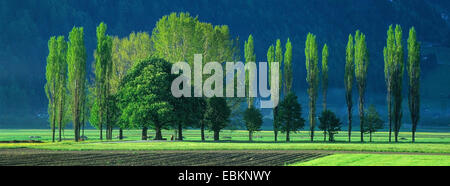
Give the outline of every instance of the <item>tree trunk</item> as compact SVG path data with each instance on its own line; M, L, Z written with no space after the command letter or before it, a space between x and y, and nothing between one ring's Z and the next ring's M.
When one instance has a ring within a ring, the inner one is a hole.
M372 132L370 132L370 142L372 142Z
M362 94L360 94L359 99L359 107L360 123L360 130L361 142L364 142L364 129L363 131L364 123L364 99ZM362 89L361 87L360 89Z
M252 135L253 131L249 131L249 141L252 141Z
M53 104L53 109L52 113L53 111L52 118L52 142L55 142L55 134L56 118L56 107L54 101Z
M277 118L278 111L278 107L274 107L276 108L273 108L273 123L274 135L274 139L276 143L277 141L277 136L278 132L277 127L278 123L276 122L278 122L276 116Z
M326 136L327 132L325 130L324 132L324 143L326 140L326 138L327 134Z
M214 141L219 141L220 137L219 139L219 134L220 130L215 130L214 133Z
M204 141L205 141L204 126L205 128L204 123L204 121L203 120L199 121L201 122L201 140Z
M291 131L286 131L286 142L290 142L290 134L289 136L290 132Z
M180 124L182 123L178 124L178 140L182 141L183 139L182 128L182 124Z
M160 127L155 127L155 136L154 140L162 140L162 136L161 129Z
M415 130L413 130L412 133L412 141L414 144L415 140Z
M122 140L123 138L123 130L121 127L119 130L119 140Z
M141 139L143 140L147 140L147 132L148 128L147 127L143 127L142 131L142 135Z
M310 139L312 143L314 141L314 137L315 123L315 104L312 97L310 95L310 101L309 105L310 111L309 115L310 123L310 135L311 139Z
M352 108L350 107L348 107L348 119L349 123L348 130L348 138L349 142L351 142L351 138L352 124Z

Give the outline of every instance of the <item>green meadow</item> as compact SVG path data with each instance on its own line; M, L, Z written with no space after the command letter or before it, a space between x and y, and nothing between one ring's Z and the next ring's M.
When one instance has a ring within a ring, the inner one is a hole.
M73 131L69 130L65 130L62 142L51 143L51 134L49 130L24 130L2 129L0 132L0 141L25 140L36 139L41 140L45 143L0 143L0 148L18 148L22 147L43 149L60 150L310 150L343 151L378 152L400 152L423 153L450 153L450 133L421 132L416 134L416 143L411 143L410 136L411 134L407 132L400 133L400 142L396 143L388 143L388 132L377 132L373 137L373 142L369 142L367 137L365 142L361 144L358 132L352 132L352 143L347 142L347 137L346 132L340 132L336 138L336 142L323 141L323 137L320 132L316 132L315 142L310 142L308 131L302 131L291 135L291 142L285 142L285 137L283 134L279 135L278 142L274 142L273 131L261 131L256 133L252 142L248 142L248 132L241 130L226 130L221 133L221 141L217 142L213 141L211 132L205 131L206 141L202 142L200 136L200 130L185 130L183 134L185 141L179 141L169 142L171 135L174 135L174 131L167 130L163 131L163 137L169 139L166 141L152 141L144 144L140 139L141 131L137 130L124 130L125 139L121 141L116 138L109 141L106 140L100 141L98 137L99 130L86 130L84 135L88 137L88 140L78 143L73 142ZM149 136L154 135L154 131L149 131ZM119 133L115 131L113 136L116 137Z

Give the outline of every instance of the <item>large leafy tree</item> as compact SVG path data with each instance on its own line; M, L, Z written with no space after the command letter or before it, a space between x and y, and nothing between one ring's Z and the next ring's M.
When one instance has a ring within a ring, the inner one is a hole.
M110 122L106 121L108 113L108 107L107 100L109 96L110 92L110 86L109 82L111 78L112 66L112 59L111 55L112 51L112 40L110 36L106 35L107 26L102 21L97 28L97 48L95 51L95 72L94 70L95 78L95 101L98 108L94 114L98 114L98 122L92 124L100 130L100 139L103 139L103 132L102 128L106 123L107 127L107 133L106 138L111 140L112 136L109 135L112 128Z
M348 117L348 138L349 142L351 141L352 121L352 106L353 108L352 92L354 76L354 51L355 53L354 46L354 40L351 34L349 36L347 45L346 50L346 54L345 73L344 77L345 91L345 95L347 107Z
M118 107L121 111L120 121L125 123L125 128L142 128L142 139L147 140L147 132L148 128L153 128L156 133L154 140L162 140L161 130L168 127L170 123L174 122L173 115L173 100L174 98L171 93L170 86L175 77L171 73L171 64L165 60L157 58L150 58L137 62L129 71L122 81L121 85L117 94Z
M113 95L117 93L119 88L120 83L126 74L127 71L133 66L134 62L140 60L148 58L152 53L152 48L150 36L147 32L132 32L128 37L120 38L116 36L112 38L112 54L111 52L112 68L111 79L109 80L110 88L110 93ZM123 128L118 124L119 128L119 139L123 139ZM113 115L115 113L110 113ZM118 122L121 120L116 120Z
M325 44L322 50L322 65L321 63L322 69L321 79L322 81L322 87L323 105L323 110L325 110L327 109L326 105L326 101L328 85L328 57L329 55L328 50L328 46Z
M420 44L418 43L415 29L413 27L409 29L408 46L407 44L408 49L407 68L409 80L409 86L408 103L411 116L412 126L412 141L415 142L415 134L417 126L420 116Z
M384 122L381 118L379 114L376 110L374 105L370 105L368 110L366 111L365 122L364 131L365 133L369 133L370 137L370 142L372 142L372 134L379 130L383 128Z
M194 54L203 54L202 66L207 62L214 61L222 63L228 61L237 60L238 56L238 48L237 43L238 39L235 40L231 39L228 26L224 25L218 26L213 26L212 24L198 21L198 17L193 17L188 13L171 13L170 15L164 16L157 22L151 36L152 50L152 54L173 63L181 61L188 62L192 68L194 65ZM205 109L205 98L190 98L185 102L191 104L190 108L197 108L198 105L202 105ZM200 121L200 125L202 136L204 136L204 123L203 119L204 109L199 110L200 113L191 115L196 116L196 120ZM196 123L188 122L178 122L172 126L177 130L191 126L197 126ZM235 98L226 98L234 110L239 106L239 99ZM210 76L203 75L203 81ZM182 136L182 131L178 131L178 136ZM191 78L196 73L193 70ZM191 109L190 113L194 113Z
M205 113L205 121L208 126L209 129L214 132L214 140L217 141L220 139L219 135L221 130L227 126L229 121L229 117L231 113L231 111L227 104L225 98L221 97L212 97L208 99L207 100L207 105Z
M68 71L68 88L70 93L71 101L71 112L72 114L75 137L75 141L79 141L80 137L80 127L82 111L84 103L85 90L86 72L86 50L84 42L84 33L82 27L74 27L69 34L69 39L67 55Z
M305 45L306 67L307 72L307 76L306 80L308 84L309 106L309 113L310 129L310 133L311 141L315 140L314 139L315 120L316 116L315 112L316 108L316 104L318 88L319 77L318 60L318 53L316 40L316 36L310 33L308 33Z
M342 124L338 118L336 117L335 113L329 110L324 110L319 117L319 119L320 123L319 128L324 131L324 141L326 141L326 135L328 132L329 136L329 141L332 142L334 141L334 135L338 133L341 129L342 128L340 128Z
M295 132L304 127L305 120L301 117L302 111L301 105L297 102L297 97L294 93L290 92L284 98L279 107L279 119L280 125L279 127L281 132L286 133L286 141L290 141L290 132Z
M262 119L262 115L259 109L256 108L252 106L252 107L246 109L245 113L244 111L244 116L243 118L245 122L245 125L247 129L249 132L249 141L252 141L253 134L255 131L259 131L261 127L263 122Z
M365 91L367 83L367 71L369 63L369 57L366 42L365 35L358 30L357 29L355 36L355 75L358 89L359 97L359 110L360 122L361 142L365 141L364 140L364 131L363 133L364 125L364 99Z

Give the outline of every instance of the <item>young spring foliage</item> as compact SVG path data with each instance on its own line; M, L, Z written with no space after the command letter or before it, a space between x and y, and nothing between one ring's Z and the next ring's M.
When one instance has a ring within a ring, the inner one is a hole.
M311 142L314 138L315 120L316 115L315 115L317 95L318 89L319 78L318 57L318 53L316 40L316 36L310 33L308 33L305 45L306 67L307 72L307 76L306 80L308 84L309 106L309 114L310 128L310 132Z
M412 27L409 31L409 36L407 41L408 53L407 64L407 68L409 80L409 85L408 104L411 116L412 126L412 141L415 142L415 134L417 126L420 116L420 44L418 43L415 29Z
M72 120L74 128L75 137L75 141L79 141L80 137L80 126L81 122L82 110L84 107L84 98L86 94L85 90L86 72L86 50L84 42L84 34L83 27L74 27L69 34L69 38L67 58L68 68L68 87L71 99L71 106Z
M364 122L364 99L365 91L367 83L367 71L369 63L369 57L366 42L365 35L358 30L357 29L355 36L355 75L358 89L359 97L359 102L358 109L360 118L360 122L361 142L365 141L364 140L363 138L364 132L363 133Z
M291 92L293 80L293 76L292 57L292 45L290 40L288 37L286 44L286 49L284 57L284 84L285 82L284 88L284 92L287 93Z
M322 69L322 87L323 105L323 110L326 110L326 101L328 85L328 57L329 55L328 50L328 46L325 44L322 50L322 65L321 63Z
M249 35L247 42L246 40L244 46L245 62L248 63L252 62L256 62L256 56L254 52L254 45L253 36L251 35ZM253 106L253 102L254 98L250 96L250 86L246 86L247 103L248 107L249 108ZM245 77L246 85L250 85L250 81L251 82L255 81L251 75L250 72L246 72Z
M345 91L345 95L347 107L348 117L348 138L349 142L351 141L352 121L352 107L353 105L352 94L354 75L354 51L355 53L354 46L354 40L351 34L350 34L348 38L348 41L346 49L346 55L345 72L344 79Z

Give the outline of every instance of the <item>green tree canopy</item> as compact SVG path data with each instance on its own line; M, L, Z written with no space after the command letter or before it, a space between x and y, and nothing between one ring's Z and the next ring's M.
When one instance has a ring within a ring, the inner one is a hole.
M370 140L372 143L372 134L380 129L383 129L384 125L384 121L381 118L374 105L370 105L368 110L366 110L365 122L364 131L365 133L369 133L370 135Z
M342 128L340 128L342 124L339 119L339 118L336 117L335 113L329 110L324 110L319 117L320 124L318 128L324 131L324 140L326 139L326 135L328 132L329 136L329 141L334 141L334 135L338 133L341 129Z
M253 132L255 131L259 131L261 127L263 122L262 120L262 116L260 110L252 106L252 107L246 109L245 113L244 111L244 116L243 118L245 122L246 127L249 132L249 141L252 141Z
M214 132L214 140L217 141L220 139L219 136L220 131L228 125L229 119L231 112L230 108L229 108L225 99L226 98L220 97L212 97L208 99L207 100L207 105L205 115L205 121L209 129Z
M304 127L305 120L301 117L302 111L301 105L297 102L297 97L294 93L290 92L285 97L279 106L279 115L280 127L280 131L286 133L286 141L290 141L290 132L295 132L300 129Z
M146 139L146 132L148 128L153 128L156 132L155 140L161 140L162 138L161 129L167 128L170 123L173 122L173 107L172 102L173 97L170 89L171 83L175 78L175 76L171 74L171 64L163 59L153 58L149 58L138 62L132 67L124 78L118 91L117 98L119 103L118 107L122 112L120 119L126 125L122 128L143 128L143 139Z

